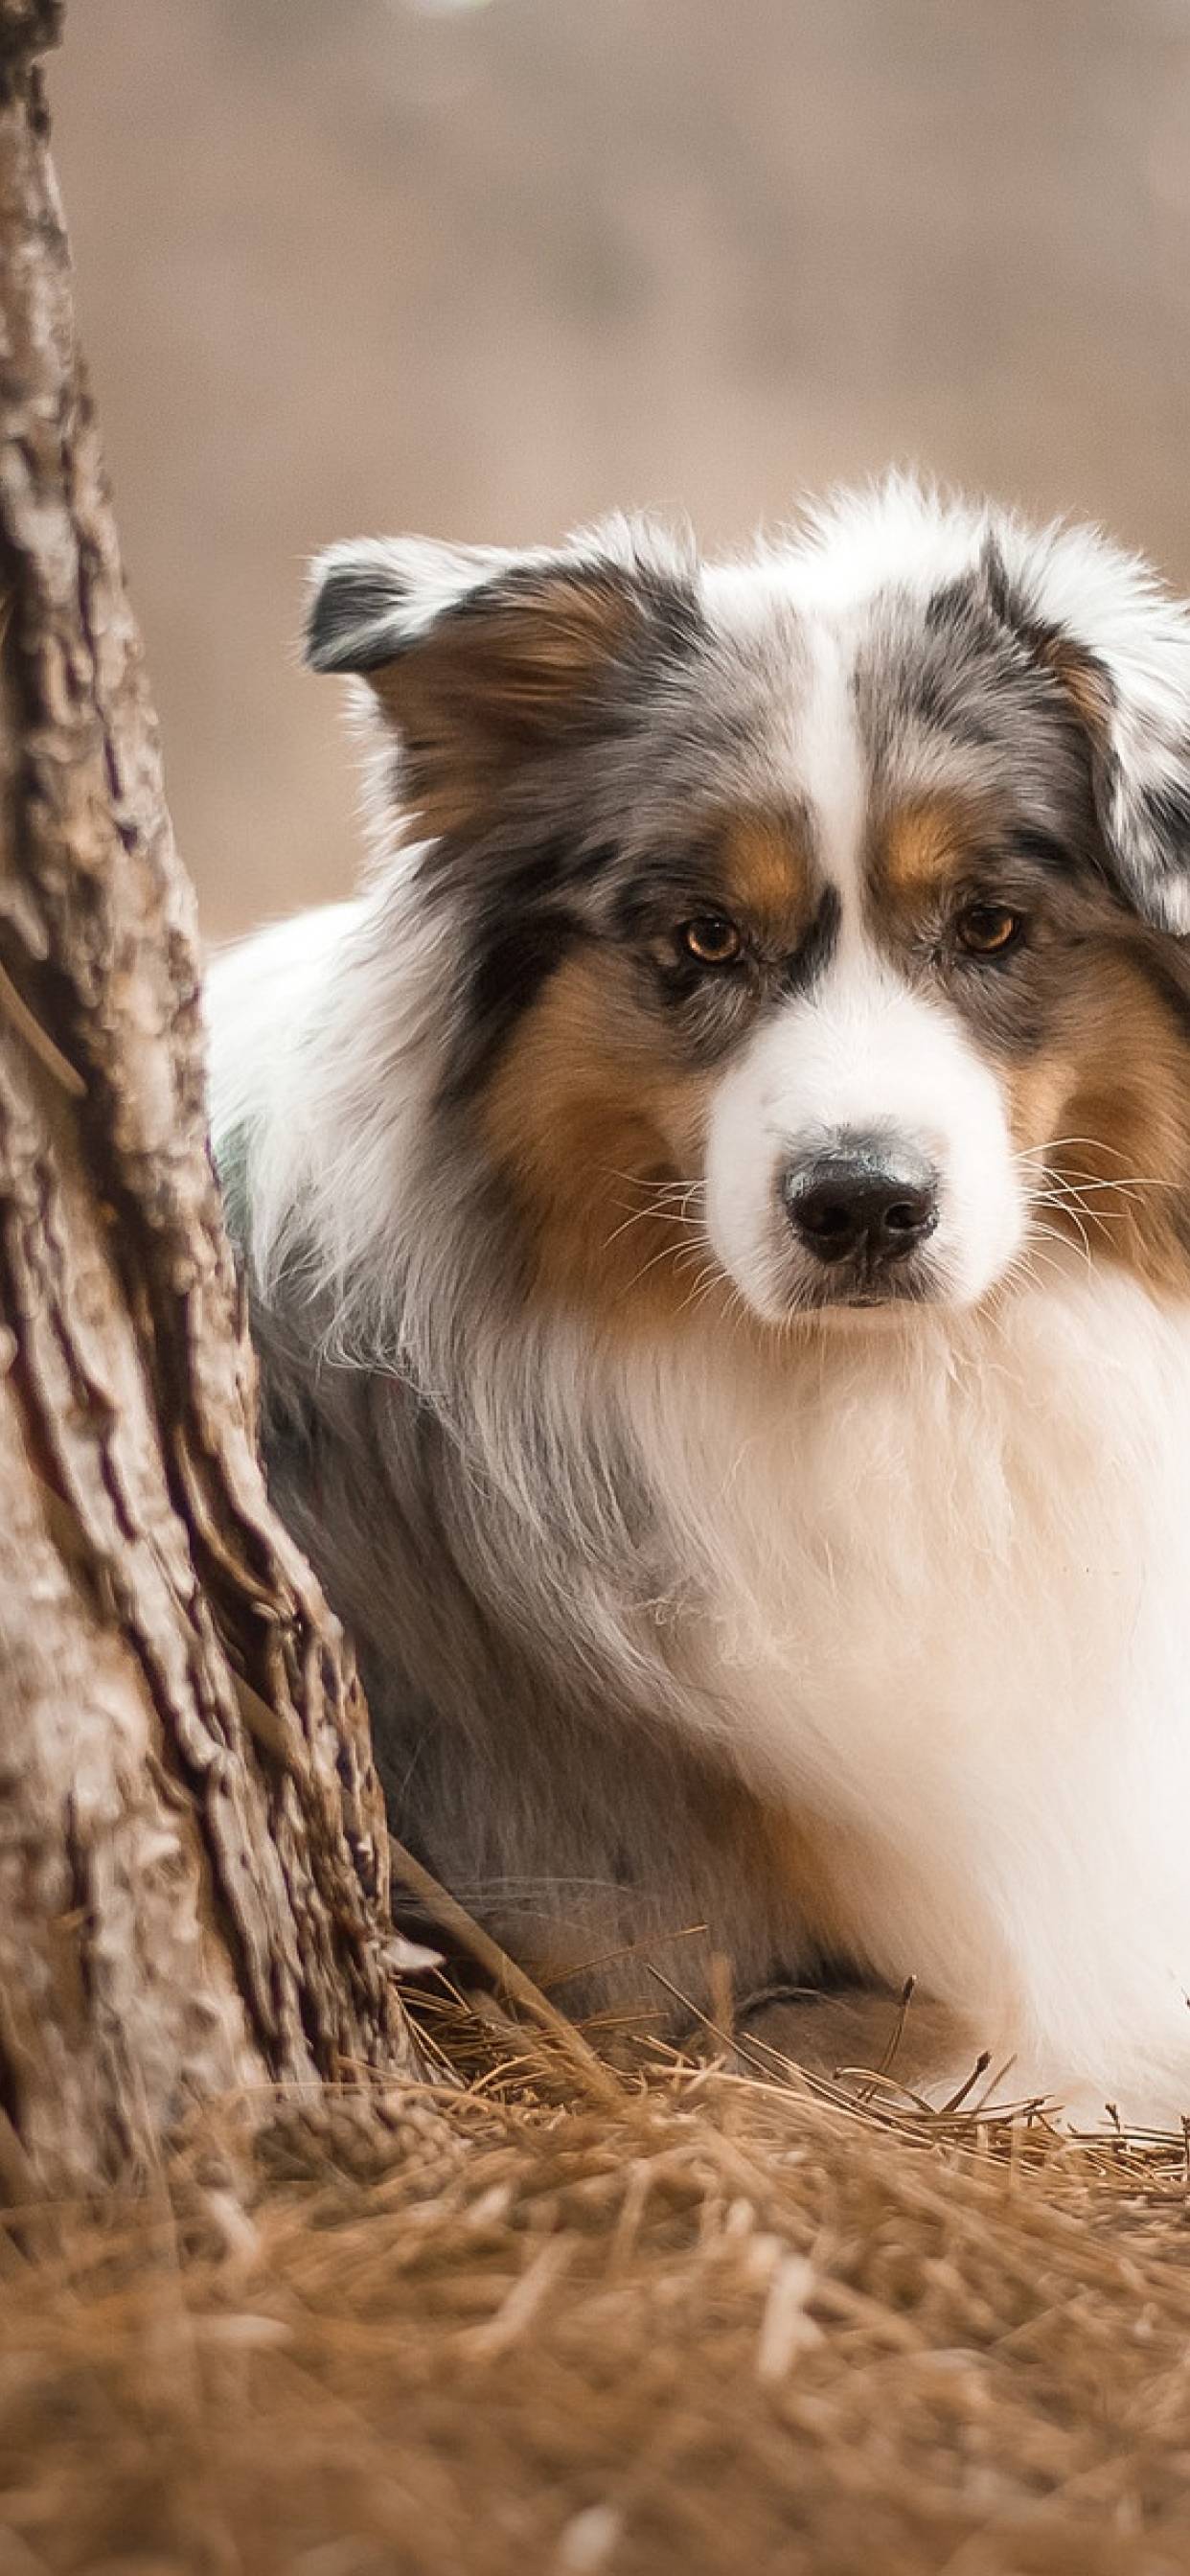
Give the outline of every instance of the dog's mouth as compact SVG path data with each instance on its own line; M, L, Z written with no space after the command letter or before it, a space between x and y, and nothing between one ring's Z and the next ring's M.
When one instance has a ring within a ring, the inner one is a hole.
M789 1284L786 1294L787 1312L791 1318L801 1314L869 1314L944 1303L947 1287L937 1265L926 1258L914 1258L888 1269L859 1262L806 1275L802 1270Z
M773 1263L763 1278L740 1275L733 1266L715 1262L727 1294L726 1315L751 1316L756 1323L780 1334L802 1323L853 1323L859 1328L897 1319L908 1323L916 1310L937 1310L953 1302L953 1292L945 1273L924 1261L887 1279L833 1274L816 1277ZM708 1300L699 1301L708 1311Z
M782 1235L771 1236L766 1251L742 1266L730 1259L721 1264L741 1304L760 1321L782 1332L802 1320L877 1322L884 1319L910 1320L914 1309L933 1310L967 1302L945 1250L932 1243L894 1262L858 1255L826 1263L814 1259Z

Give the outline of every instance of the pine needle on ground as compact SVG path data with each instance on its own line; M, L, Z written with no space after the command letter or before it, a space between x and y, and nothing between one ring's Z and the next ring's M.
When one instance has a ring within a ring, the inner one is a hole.
M818 2576L1167 2576L1190 2568L1190 2171L1184 2139L1064 2141L1038 2115L925 2117L872 2087L867 2102L796 2076L770 2081L726 2051L719 2063L655 2054L612 2104L567 2087L557 2050L508 2022L441 1998L430 2040L467 2081L368 2110L354 2094L277 2106L248 2210L226 2189L218 2137L208 2124L147 2203L101 2214L13 2212L0 2231L0 2567L7 2576L584 2576L731 2576L751 2569Z

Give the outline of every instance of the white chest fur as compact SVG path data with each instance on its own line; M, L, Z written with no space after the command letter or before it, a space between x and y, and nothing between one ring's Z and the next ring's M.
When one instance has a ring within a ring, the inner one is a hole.
M686 1674L719 1704L741 1765L769 1794L846 1832L865 1857L845 1895L852 1940L874 1968L894 1981L911 1972L974 2019L990 2046L1016 2052L1018 2082L1123 2096L1130 2117L1171 2117L1190 2103L1190 1306L1160 1308L1136 1282L1074 1269L1047 1288L1021 1290L991 1315L824 1336L770 1375L695 1369L678 1386L646 1371L632 1389L636 1440L690 1584L678 1626Z

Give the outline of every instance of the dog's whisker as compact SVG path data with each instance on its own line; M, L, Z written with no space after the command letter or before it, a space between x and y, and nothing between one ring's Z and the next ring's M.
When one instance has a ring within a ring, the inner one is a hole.
M702 1235L703 1230L700 1220L689 1217L674 1209L648 1207L632 1211L605 1239L604 1249L609 1249L635 1226L652 1221L664 1224L679 1231L685 1230Z
M1110 1155L1114 1159L1124 1161L1128 1159L1122 1149L1114 1147L1100 1138L1077 1135L1052 1138L1039 1145L1015 1150L1013 1160L1019 1162L1040 1157L1045 1157L1068 1147L1083 1147L1098 1153Z
M656 1251L627 1284L623 1292L626 1296L636 1290L644 1279L663 1261L677 1262L678 1257L672 1244L665 1244Z
M1093 1194L1113 1194L1126 1198L1147 1190L1166 1190L1173 1185L1163 1180L1148 1176L1134 1175L1118 1179L1107 1179L1090 1175L1081 1176L1052 1174L1047 1177L1047 1187L1050 1195L1080 1197Z
M712 1259L705 1264L695 1280L680 1310L683 1315L697 1310L709 1297L716 1283L724 1281L724 1275L718 1263ZM731 1299L740 1293L733 1285L728 1300L727 1311L731 1312Z

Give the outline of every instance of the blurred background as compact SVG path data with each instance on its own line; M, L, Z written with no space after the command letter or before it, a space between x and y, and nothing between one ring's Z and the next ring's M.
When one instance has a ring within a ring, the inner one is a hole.
M1190 585L1190 0L75 0L51 79L58 156L126 553L162 715L174 816L210 937L348 888L358 859L352 774L335 685L304 677L294 655L305 555L337 535L412 530L507 542L546 540L612 503L684 506L709 544L730 544L787 515L801 492L902 461L1044 512L1092 514Z

